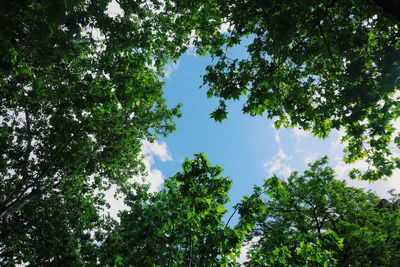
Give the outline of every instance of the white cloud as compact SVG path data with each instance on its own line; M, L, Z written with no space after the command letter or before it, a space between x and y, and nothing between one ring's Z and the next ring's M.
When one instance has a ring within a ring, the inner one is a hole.
M232 24L228 22L225 22L224 24L223 22L219 30L220 33L227 33L230 29L232 26Z
M110 204L110 208L105 211L109 213L114 219L117 219L118 212L124 210L126 210L129 206L125 205L124 201L121 195L117 193L117 187L116 185L112 185L110 189L104 192L106 201Z
M288 177L292 171L292 170L289 166L285 161L288 161L292 159L292 156L287 156L284 152L280 147L279 150L276 155L271 159L273 160L268 161L263 164L264 167L267 168L268 174L269 175L275 174L285 176L283 177Z
M171 161L172 159L171 155L170 154L166 143L164 142L160 143L156 141L152 143L146 140L142 140L142 153L145 155L151 155L156 156L162 161Z
M106 12L109 17L114 18L118 16L123 16L124 12L123 11L120 7L116 0L112 0L108 5L107 7L107 11Z
M196 56L197 56L196 52L196 48L194 43L195 43L196 38L196 34L195 30L192 30L190 35L189 37L189 41L188 48L186 52L187 55Z
M398 135L400 132L400 118L398 118L396 119L391 121L392 126L396 129L394 133L394 137Z
M150 183L150 192L155 192L159 190L164 181L164 177L161 171L157 169L153 166L155 162L154 157L158 157L162 162L173 160L171 155L165 142L160 143L156 141L152 143L146 140L142 140L142 153L144 157L143 162L146 168L147 175L148 176L144 177L146 182Z
M161 188L159 187L163 184L164 178L164 177L161 171L153 168L154 163L155 163L154 159L154 155L151 154L144 157L143 162L145 164L146 168L147 176L143 178L145 178L145 182L150 183L150 187L149 191L152 192L156 192Z
M388 185L389 183L389 190L393 188L396 189L397 193L399 193L400 191L400 169L396 169L395 171L394 169L393 176L392 174L391 178L387 179L388 180L383 182L386 182Z
M348 180L348 175L350 171L354 168L356 168L363 172L363 171L367 171L368 167L368 163L364 161L358 161L352 164L347 164L342 161L339 161L339 162L334 168L336 174L339 179L344 179Z
M177 63L171 62L165 66L164 70L164 74L167 79L170 79L171 74L177 69L179 65L179 61L175 62Z
M344 144L340 143L340 137L338 137L338 138L334 140L330 143L330 147L329 152L335 154L338 159L340 153L341 154L342 154L344 146Z

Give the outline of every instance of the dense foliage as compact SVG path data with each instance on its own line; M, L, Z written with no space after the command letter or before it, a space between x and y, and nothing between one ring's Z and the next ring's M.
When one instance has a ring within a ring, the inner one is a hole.
M173 117L179 115L178 108L168 108L163 97L161 72L168 59L174 58L176 51L167 40L167 36L158 32L161 21L154 18L147 7L135 3L124 8L124 16L113 19L106 14L108 1L2 1L0 19L6 27L0 29L1 62L0 81L0 219L18 210L33 199L40 198L53 190L65 179L72 180L78 177L101 188L111 183L124 184L127 179L141 170L139 155L141 140L145 139L152 140L160 134L167 134L174 129Z
M102 241L101 233L105 232L110 219L102 216L99 212L104 209L105 201L102 194L95 192L94 188L83 183L77 185L75 181L64 181L57 190L50 191L39 199L29 202L18 212L12 214L0 222L0 266L12 266L23 263L28 263L32 266L83 266L97 261L97 242ZM98 233L95 238L94 233Z

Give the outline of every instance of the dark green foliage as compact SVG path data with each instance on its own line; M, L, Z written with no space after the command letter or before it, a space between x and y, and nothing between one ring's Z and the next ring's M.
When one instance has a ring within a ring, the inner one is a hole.
M328 159L324 158L311 165L309 170L300 175L295 172L285 181L274 176L266 180L262 188L256 188L255 195L264 197L263 213L256 213L251 217L256 221L256 226L248 238L258 237L259 239L250 250L248 266L394 266L398 266L400 262L398 251L400 243L400 232L397 226L400 222L399 195L393 194L391 200L383 200L373 193L346 186L345 182L336 180L332 169L326 165ZM242 220L248 221L247 217L242 216ZM239 212L246 214L247 209Z
M33 266L75 266L92 265L96 263L97 255L97 242L101 241L101 235L93 236L96 232L100 233L106 225L107 218L100 216L99 211L106 205L102 195L94 192L94 188L83 183L77 185L63 181L58 190L54 190L27 204L17 212L9 216L0 222L0 265L5 266L12 266L23 263Z

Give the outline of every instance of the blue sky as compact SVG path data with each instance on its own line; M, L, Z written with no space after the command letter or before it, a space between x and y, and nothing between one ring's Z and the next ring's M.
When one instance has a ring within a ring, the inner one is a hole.
M302 171L307 168L307 163L327 155L330 159L330 165L336 169L339 179L344 179L351 167L341 162L343 145L339 143L340 132L334 132L325 140L318 139L300 129L286 129L276 130L272 125L272 121L264 117L252 117L241 113L242 101L230 102L228 106L229 110L228 118L220 124L209 118L210 114L217 106L218 99L207 99L206 94L207 88L199 89L206 66L212 62L209 56L202 57L186 54L175 64L171 64L166 67L166 78L165 96L170 107L182 102L182 118L176 120L177 130L168 137L148 146L144 153L151 157L150 172L156 172L159 187L163 177L168 177L181 170L181 164L185 158L192 158L193 154L201 152L207 155L212 164L220 165L224 170L224 176L229 176L233 181L230 196L231 202L230 207L241 200L244 195L251 194L253 185L261 185L263 180L274 173L280 177L286 178L292 170ZM372 189L383 196L387 196L386 191L393 187L400 188L399 180L400 176L398 171L393 179L370 184L366 182L356 181L347 181L351 185ZM242 46L231 52L235 55L242 58L246 47ZM366 169L366 163L360 162L355 165ZM149 174L149 180L154 179ZM154 144L158 148L152 148Z

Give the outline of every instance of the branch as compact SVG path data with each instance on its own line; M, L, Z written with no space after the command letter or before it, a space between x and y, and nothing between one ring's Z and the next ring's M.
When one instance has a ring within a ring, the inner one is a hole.
M22 208L31 201L39 197L48 190L59 186L62 181L62 176L59 180L52 184L45 185L44 183L40 184L40 179L46 176L51 176L56 173L50 173L51 168L55 167L58 162L61 158L61 153L58 153L57 157L53 160L41 174L29 179L33 181L27 186L25 186L25 190L19 193L15 193L4 203L0 205L0 219L4 218L16 211L20 210ZM81 168L87 165L94 156L97 150L105 143L106 143L111 136L109 135L102 142L98 142L97 144L87 156L87 161L81 161L76 168L65 174L64 177L68 177ZM79 129L72 134L70 139L64 145L61 150L61 151L67 148L67 147L72 141L78 133L82 131L86 121L90 118L90 115L82 121ZM30 193L23 196L29 189L35 187ZM128 118L128 115L125 119L125 123Z
M335 33L337 40L339 48L341 54L343 54L344 50L342 44L342 40L339 33L339 29L337 25L334 13L329 11L335 7L331 6L331 9L328 9L328 14L330 15L333 26L334 24ZM344 68L344 65L343 66Z
M304 215L302 213L299 209L297 205L295 204L293 200L291 200L290 203L294 208L298 215L301 220L302 221L298 221L299 225L302 229L305 234L309 234L308 233L307 226L306 228L303 224L304 219Z
M24 180L31 181L28 185L24 186L23 182L9 198L1 205L0 212L0 219L6 217L16 211L22 208L31 201L41 196L42 192L49 188L57 186L61 181L47 187L40 183L40 180L44 177L54 175L49 173L50 169L55 166L61 157L61 153L57 153L57 155L53 161L48 165L46 169L35 177L29 177L27 173L23 176ZM81 131L88 117L84 120L79 128L64 145L61 149L62 152L72 142L75 135ZM29 116L26 112L27 127L30 127ZM24 194L31 188L33 189L29 194ZM90 159L94 152L93 150L88 158ZM27 148L27 151L32 148ZM30 151L28 155L29 158ZM27 165L27 162L24 163ZM85 162L82 163L85 164Z
M325 34L322 28L321 24L318 23L317 26L320 31L322 37L325 45L327 49L329 55L336 67L339 67L337 63L337 60L334 58L331 50L329 44L326 39Z
M69 140L62 147L60 151L64 151L68 146L76 137L77 134L82 131L83 127L83 126L90 116L88 116L88 117L84 119L85 120L81 122L81 126L73 133L71 135ZM61 157L62 153L58 152L60 153L56 153L57 155L55 159L50 163L44 172L42 172L40 176L35 177L35 180L38 180L44 177L49 170L56 165L57 161L59 161ZM53 151L57 152L56 149Z
M31 125L31 121L28 110L27 105L27 103L28 99L26 99L24 104L25 122L26 130L27 138L26 136L27 145L23 158L23 165L24 171L23 169L22 179L21 183L16 183L16 185L15 192L4 201L3 207L6 207L16 200L17 200L29 190L29 188L32 188L32 184L28 184L28 186L24 185L27 181L32 180L29 174L29 157L32 150L32 142Z
M21 209L27 204L33 200L38 198L41 196L42 192L38 189L34 189L27 195L26 195L22 198L11 203L7 206L2 209L0 215L0 219L5 218L9 215Z
M192 233L193 235L192 231L192 227L190 227L190 238L189 243L190 241L189 248L188 262L188 266L191 267L192 265L192 257L193 243L192 238L193 240Z
M312 211L312 214L314 218L316 225L319 235L321 234L321 230L322 226L319 221L316 212L314 205L308 201L303 197L302 196L298 196L298 197L311 207Z
M235 209L229 218L224 228L228 228L227 227L229 224L234 215L242 205L242 203L239 203L236 207Z
M25 117L27 136L27 146L24 157L25 165L25 169L26 175L28 172L28 162L30 154L32 150L32 141L31 126L31 122L28 110L26 103L25 102L24 109Z

